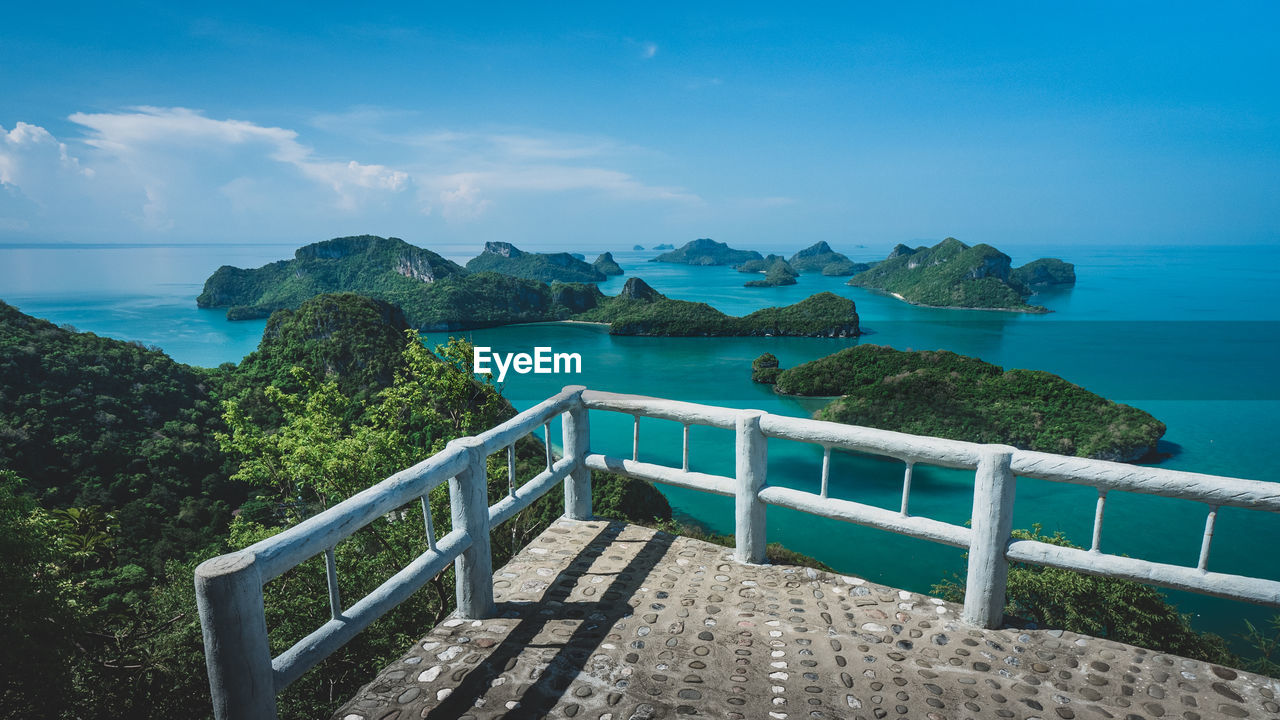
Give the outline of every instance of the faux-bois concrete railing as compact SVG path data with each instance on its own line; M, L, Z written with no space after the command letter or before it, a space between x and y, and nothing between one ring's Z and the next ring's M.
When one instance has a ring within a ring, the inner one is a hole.
M454 562L458 616L481 619L494 613L489 531L564 481L566 517L581 520L592 516L590 470L605 470L652 481L736 498L736 559L747 564L765 562L765 507L774 505L968 549L964 621L990 628L1002 622L1008 562L1032 563L1280 607L1280 582L1206 570L1218 508L1224 505L1280 513L1280 484L1144 467L928 437L764 413L571 387L479 436L457 439L436 455L267 540L201 564L194 574L215 715L219 720L276 718L276 694ZM1106 497L1110 490L1150 494L1205 503L1209 507L1200 554L1195 568L1102 553L1100 543ZM383 515L421 500L428 550L364 598L344 607L339 596L334 551L336 544ZM1092 486L1098 491L1092 547L1086 550L1010 538L1016 476ZM323 554L326 561L332 619L279 655L271 657L263 606L263 585L304 561ZM827 495L832 448L894 458L905 463L901 508L897 512ZM909 514L912 471L916 463L975 471L971 528ZM818 494L766 483L768 438L814 443L825 448ZM725 428L736 432L736 465L733 477L689 471L689 426ZM639 461L639 417L676 421L684 426L681 468ZM591 452L588 410L611 411L634 416L631 459ZM548 439L545 469L519 488L515 485L514 443L542 426ZM510 483L507 496L491 508L487 503L486 457L505 450ZM436 541L427 500L428 492L448 480L453 529ZM549 443L550 421L562 417L563 457L555 459Z

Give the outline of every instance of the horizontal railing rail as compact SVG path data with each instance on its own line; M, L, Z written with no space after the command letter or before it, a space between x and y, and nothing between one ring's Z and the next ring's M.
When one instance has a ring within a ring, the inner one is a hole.
M957 547L969 551L963 620L987 628L1002 623L1009 562L1038 564L1280 607L1280 581L1209 571L1207 565L1219 507L1227 506L1280 513L1280 484L1063 456L715 406L571 387L479 435L452 441L443 451L266 540L199 565L195 579L215 714L218 720L275 719L275 695L453 563L459 617L484 618L494 613L489 530L508 520L559 484L564 482L566 518L591 518L591 470L607 471L662 484L735 498L735 557L743 563L765 562L767 504ZM1197 566L1181 566L1100 552L1106 497L1113 490L1205 503L1208 513ZM422 504L428 549L368 595L345 608L339 593L334 550L338 543L378 519L417 500ZM1017 476L1094 487L1098 491L1091 549L1085 550L1012 537L1012 514ZM272 658L265 623L263 586L293 567L322 554L325 558L332 618L278 656ZM905 464L900 510L896 511L828 495L832 450L844 450L895 459ZM910 514L911 482L916 463L974 471L973 511L968 526ZM819 493L767 483L768 439L809 443L823 448ZM690 429L693 425L727 429L735 432L735 466L732 476L690 470ZM640 417L682 423L683 443L680 468L640 460ZM589 409L633 416L631 458L591 452ZM546 468L517 488L515 443L542 427L546 444ZM429 492L448 481L452 530L436 541L428 500ZM509 492L493 506L488 505L487 457L506 451ZM560 417L564 452L556 460L550 442L550 422Z

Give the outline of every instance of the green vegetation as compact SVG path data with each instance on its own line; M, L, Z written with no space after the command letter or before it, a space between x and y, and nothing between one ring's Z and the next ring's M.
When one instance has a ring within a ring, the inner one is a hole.
M670 251L651 259L650 262L665 262L704 266L728 265L736 266L749 261L763 259L759 252L751 251L733 250L724 243L705 238L689 242L679 249ZM654 249L662 249L661 245Z
M411 294L427 283L464 273L463 268L431 251L416 247L398 239L365 235L339 238L304 246L296 251L294 260L279 261L256 269L242 269L223 265L207 280L196 302L202 308L229 308L228 319L245 319L268 316L273 310L296 307L317 294L354 290L382 299Z
M614 259L611 252L605 252L599 256L592 264L595 269L604 275L609 276L623 275L624 271L621 267Z
M847 260L837 260L824 266L821 271L824 276L849 276L869 270L874 265L866 263L857 263Z
M1001 443L1038 451L1132 462L1151 452L1166 429L1164 424L1142 410L1110 401L1048 372L1015 369L1006 371L996 365L946 351L900 351L877 345L858 345L775 374L761 374L761 383L775 376L775 390L783 395L840 396L817 413L818 419L981 443Z
M860 264L853 263L844 255L833 251L825 241L821 241L796 253L789 260L791 266L796 270L802 273L809 272L820 272L825 275L832 276L852 275Z
M317 297L273 316L258 350L241 363L207 371L175 363L157 350L56 327L0 303L0 439L5 443L0 483L0 664L6 675L0 690L0 716L56 718L164 718L206 714L210 705L191 577L197 562L270 536L439 449L451 438L488 428L516 412L491 385L473 379L469 346L456 340L429 353L393 305L347 294ZM451 570L445 572L281 696L281 718L322 717L452 608ZM377 521L337 547L339 570L348 598L368 591L426 547L420 523L392 521L396 514ZM267 586L267 619L277 651L328 619L324 565L317 558ZM670 521L670 507L651 485L613 475L593 474L596 512L605 516L645 522ZM495 562L502 562L563 511L559 489L494 532ZM543 467L545 450L535 438L517 444L518 478L525 482ZM494 457L489 474L491 499L506 493L505 459ZM438 533L450 528L443 487L430 500Z
M853 337L859 333L858 318L853 301L828 293L820 293L790 306L766 308L742 317L729 316L704 303L675 300L663 296L640 279L634 277L629 279L618 296L602 299L597 307L574 316L579 320L610 323L610 333L620 335L702 336L794 336Z
M787 262L781 255L771 254L762 258L747 261L736 266L735 268L738 272L747 273L765 273L777 262Z
M1008 623L1045 629L1060 629L1229 666L1238 666L1241 660L1230 653L1222 637L1192 630L1188 616L1180 613L1159 589L1127 580L1095 576L1043 566L1014 563L1009 568L1005 615ZM1061 532L1046 536L1036 524L1031 531L1014 530L1014 539L1031 540L1067 547L1074 547ZM951 602L964 602L963 580L957 577L934 586L933 593Z
M810 299L789 308L768 308L745 318L731 318L703 304L666 299L635 278L652 297L641 299L630 291L636 287L630 280L616 299L605 296L590 282L546 282L512 274L522 270L531 275L549 274L580 275L574 267L588 267L592 280L606 279L601 271L565 253L550 255L524 253L506 243L488 243L484 254L468 263L468 269L501 265L503 272L469 271L399 240L364 236L327 241L299 249L295 261L274 263L255 270L222 267L208 280L198 302L203 307L228 306L228 319L262 317L274 311L297 307L319 286L326 291L358 292L389 305L377 311L386 315L398 307L408 326L427 331L451 331L521 323L572 320L610 323L613 334L652 335L789 335L854 336L858 329L852 302ZM448 265L436 269L432 280L423 269L432 257ZM764 281L784 285L788 279L771 272ZM596 261L603 267L613 262L607 252ZM405 268L417 268L410 277L403 274ZM288 383L287 377L272 380Z
M753 382L765 384L775 384L779 375L781 374L780 364L778 358L771 353L764 353L755 359L752 364L752 378Z
M745 283L744 287L772 287L796 284L797 271L784 260L779 258L772 263L765 272L765 278L761 280L753 280Z
M1048 258L1041 258L1018 268L1011 270L1010 278L1012 283L1019 283L1028 287L1051 285L1071 285L1075 283L1076 279L1073 265L1058 259Z
M1005 309L1029 312L1046 312L1045 308L1025 303L1032 291L1026 280L1034 278L1039 285L1048 282L1074 282L1074 267L1059 260L1042 259L1012 271L1009 257L985 243L970 247L953 238L947 238L931 248L922 246L913 250L902 245L896 246L887 259L853 277L848 284L891 292L910 303L940 307Z
M606 280L606 273L569 253L526 253L507 242L486 242L483 253L467 262L466 269L472 272L494 272L544 283L561 282L589 282Z

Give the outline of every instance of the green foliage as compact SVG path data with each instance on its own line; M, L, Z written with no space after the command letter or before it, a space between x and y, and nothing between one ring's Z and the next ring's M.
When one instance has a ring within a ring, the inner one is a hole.
M834 261L824 266L821 271L824 276L851 276L865 271L871 269L872 265L867 263L858 263L847 260Z
M853 265L845 255L833 251L825 241L821 241L796 253L789 260L790 265L796 270L802 273L811 272L821 272L826 275L835 275L852 274L838 271L845 265ZM834 272L826 271L834 266Z
M1221 664L1238 665L1238 659L1231 654L1222 638L1212 634L1198 632L1191 628L1188 616L1179 613L1160 590L1128 580L1095 576L1049 567L1016 563L1010 565L1005 613L1015 624L1060 629ZM1067 547L1074 547L1061 532L1045 535L1038 524L1030 530L1014 530L1014 539L1037 541ZM933 587L934 594L954 602L963 602L964 592L962 580L946 580Z
M416 247L398 239L365 235L339 238L305 246L295 251L295 259L275 262L258 269L243 269L227 266L220 267L206 282L196 304L203 308L233 307L233 319L256 316L261 317L273 310L296 307L315 295L356 289L374 298L387 299L413 293L427 283L465 272L460 266L428 250Z
M593 267L601 273L607 276L613 276L625 274L623 270L614 259L610 251L599 255L593 263Z
M1048 258L1041 258L1011 271L1011 281L1028 287L1043 285L1066 284L1074 284L1076 279L1073 265L1058 259Z
M766 308L742 317L728 316L707 304L666 298L641 280L633 277L629 279L620 294L612 298L603 298L597 307L574 317L580 320L610 323L610 334L625 335L695 336L810 336L847 337L858 335L858 318L853 301L828 293L819 293L791 306Z
M690 242L681 247L662 254L650 260L652 262L665 262L704 266L730 265L736 266L749 261L763 259L759 252L735 250L728 247L726 243L716 241L706 238L702 238ZM654 247L662 250L662 245Z
M1242 636L1243 640L1254 650L1254 656L1248 659L1243 666L1247 670L1280 679L1280 615L1274 615L1269 621L1269 627L1265 630L1258 628L1250 620L1245 619L1246 631Z
M946 351L899 351L878 345L859 345L781 372L774 388L781 394L813 396L842 395L817 413L818 419L981 443L1001 443L1038 451L1133 462L1150 451L1167 428L1145 411L1107 400L1048 372L1015 369L1006 371L996 365Z
M771 254L763 258L750 260L740 264L735 267L738 272L745 273L765 273L778 261L786 262L784 257L775 254Z
M755 359L752 364L752 381L765 384L776 384L782 371L780 370L778 358L771 353L764 353Z
M1044 307L1029 305L1024 300L1032 293L1024 278L1051 274L1062 276L1070 265L1059 261L1040 260L1011 272L1010 258L989 245L981 244L970 247L953 238L947 238L933 247L922 247L912 250L901 245L895 248L887 259L853 277L847 284L878 289L899 295L909 302L924 305L943 307L1009 309L1033 312L1045 312ZM1070 275L1074 282L1073 268Z
M113 514L120 528L119 559L157 570L167 561L215 539L229 519L228 508L243 499L243 491L226 481L227 472L212 436L220 426L217 409L217 373L178 364L157 349L57 327L0 302L0 466L30 480L27 487L47 508L98 507Z
M560 282L598 282L606 279L606 274L596 267L568 253L530 253L521 251L509 243L501 242L487 242L483 253L467 262L466 269L472 272L493 272L545 283ZM619 267L617 275L622 273Z
M777 259L767 268L764 280L756 280L745 282L744 287L771 287L796 284L796 278L799 273L790 265L785 260Z

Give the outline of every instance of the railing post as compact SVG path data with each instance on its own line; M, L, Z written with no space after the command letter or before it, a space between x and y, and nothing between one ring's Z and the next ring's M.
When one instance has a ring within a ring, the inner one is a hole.
M767 442L760 428L761 411L749 410L740 413L736 419L736 468L737 490L735 497L736 522L735 527L736 544L735 557L739 562L758 564L766 562L766 505L758 497L759 491L765 486L767 467Z
M478 619L492 617L495 611L493 596L493 580L486 467L486 461L481 442L467 436L453 441L466 450L468 461L465 470L449 480L452 523L454 528L462 528L471 540L470 545L455 560L455 582L458 615L463 618Z
M965 622L984 628L1000 627L1003 620L1008 570L1006 551L1011 536L1012 514L1015 495L1015 477L1010 468L1014 448L996 445L986 447L981 455L975 477L972 519L971 545L969 550L965 600L962 617Z
M567 386L565 390L576 391L578 395L571 408L561 415L564 456L574 463L574 468L564 484L565 502L565 515L571 520L589 520L592 516L591 471L583 464L583 460L590 450L590 433L589 412L581 402L581 392L587 388L583 386Z
M214 558L200 564L195 571L195 587L198 612L201 621L207 668L215 719L220 720L277 720L275 683L264 613L261 576L253 553L239 552Z

